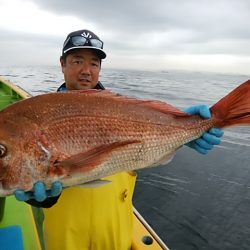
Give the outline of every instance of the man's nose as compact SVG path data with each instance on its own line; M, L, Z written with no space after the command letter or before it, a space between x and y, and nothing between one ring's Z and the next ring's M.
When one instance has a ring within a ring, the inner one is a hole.
M87 63L83 63L81 66L81 74L88 74L89 76L90 72L90 68L88 64Z

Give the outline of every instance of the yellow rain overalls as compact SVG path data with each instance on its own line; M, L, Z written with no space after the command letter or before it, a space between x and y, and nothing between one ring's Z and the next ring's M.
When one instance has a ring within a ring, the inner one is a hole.
M133 216L133 211L132 198L135 186L136 176L134 172L125 172L107 177L106 179L112 182L108 184L100 187L93 188L75 187L68 188L63 191L58 201L53 207L43 209L45 218L43 227L46 250L129 250L131 247L133 228L132 222Z

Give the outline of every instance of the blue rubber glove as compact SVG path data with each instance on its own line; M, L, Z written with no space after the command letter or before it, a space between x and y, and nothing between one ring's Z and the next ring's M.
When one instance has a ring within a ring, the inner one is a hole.
M223 135L224 133L222 129L217 128L213 128L208 131L204 133L201 137L186 144L186 146L190 146L189 147L194 149L198 152L202 154L206 154L210 151L209 150L213 149L214 145L218 145L221 143L221 139L220 139ZM199 115L204 118L207 119L211 118L211 113L208 106L206 105L196 105L198 106L193 106L186 109L185 112L186 112L193 115Z
M36 201L41 202L50 197L54 197L59 196L62 191L63 187L62 183L59 181L53 182L51 190L46 190L45 185L43 182L38 182L34 184L34 191L31 191L25 192L22 190L16 190L14 194L17 200L22 201L26 201L31 199L35 199Z

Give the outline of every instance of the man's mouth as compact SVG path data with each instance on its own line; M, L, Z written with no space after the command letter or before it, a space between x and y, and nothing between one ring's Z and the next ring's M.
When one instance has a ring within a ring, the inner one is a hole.
M79 80L82 84L83 82L88 83L91 81L87 79L79 79Z
M79 84L83 86L90 86L88 85L92 82L87 79L79 79Z

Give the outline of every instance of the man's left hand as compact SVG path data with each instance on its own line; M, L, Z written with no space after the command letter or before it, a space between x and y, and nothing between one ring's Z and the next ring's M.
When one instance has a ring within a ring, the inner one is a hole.
M221 142L221 137L222 137L224 133L222 129L217 128L213 128L208 131L204 133L201 137L190 142L186 144L185 145L196 150L198 152L202 154L207 154L212 148L213 150L214 145L219 145ZM192 115L199 115L204 118L207 119L211 118L211 113L208 106L206 105L196 105L198 106L193 106L186 109L185 112L186 112Z

